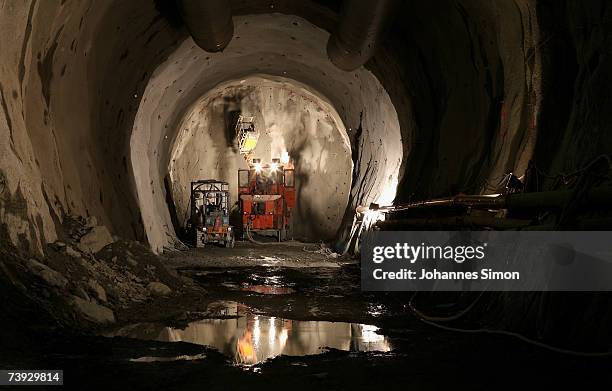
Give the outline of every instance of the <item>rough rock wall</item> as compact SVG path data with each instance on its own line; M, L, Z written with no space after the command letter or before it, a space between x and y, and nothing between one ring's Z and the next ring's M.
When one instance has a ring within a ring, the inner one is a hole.
M422 4L413 6L412 11L421 13L428 25L411 26L409 36L422 37L406 47L412 48L411 55L400 50L386 53L409 65L414 78L405 77L412 89L417 132L407 167L404 184L399 190L402 198L444 195L458 191L473 192L494 190L497 179L505 172L513 171L522 174L529 159L533 159L543 176L539 189L550 189L559 184L557 175L578 170L600 155L612 153L612 137L609 88L612 74L610 61L612 4L605 1L542 0L537 2L517 1L458 1L436 2L436 6L456 10L456 14L438 13ZM475 327L496 330L510 330L556 346L579 350L604 351L610 347L610 307L608 294L586 292L490 292L483 295L462 322L473 320ZM443 169L440 159L450 154L460 167L452 176L438 173ZM442 49L454 47L462 49L448 57ZM436 178L449 178L448 184L438 183ZM455 118L454 124L445 122L445 118ZM466 107L457 103L464 98ZM395 91L389 90L393 100Z
M138 94L138 83L146 83L147 72L140 74L133 72L135 61L152 62L163 56L163 50L147 50L148 43L157 37L159 43L171 41L175 34L158 15L152 2L97 2L29 1L17 2L8 0L0 3L0 31L5 38L0 44L0 94L2 109L0 113L0 222L5 239L30 252L41 252L43 243L54 241L57 236L56 226L65 214L94 215L116 233L131 237L138 231L138 212L128 206L133 193L117 179L128 174L118 169L125 165L120 150L127 150L127 143L121 144L121 138L114 139L115 122L127 121L130 105ZM140 56L131 56L127 45L133 45L141 50ZM109 160L118 163L114 168Z
M612 16L612 4L606 0L580 1L565 0L557 1L538 1L538 14L542 28L543 85L544 101L540 115L540 135L536 149L535 159L539 169L549 174L545 186L549 188L555 185L558 174L573 172L584 167L599 155L612 153L612 96L609 91L612 80L612 27L610 23Z
M539 60L537 19L533 2L507 0L494 2L444 0L435 2L405 2L401 13L403 22L396 22L381 53L367 64L383 82L396 106L403 129L411 129L403 182L398 190L400 199L435 197L459 192L476 193L487 190L507 172L511 171L523 174L533 150L536 136L536 115L540 101L539 85L541 76ZM415 115L409 117L402 112L402 107L411 107ZM402 64L391 67L386 64Z
M230 185L231 204L237 201L237 169L248 169L247 163L237 151L233 131L228 125L230 113L239 111L245 114L254 116L255 125L260 132L259 142L252 155L268 163L286 153L294 159L298 204L293 213L293 232L296 237L312 240L327 240L334 237L346 208L351 184L352 168L350 145L346 131L338 115L330 104L291 80L281 78L277 80L259 77L251 77L218 86L197 102L182 121L170 165L170 175L173 187L172 192L179 222L183 227L188 217L190 190L189 185L192 180L213 178L227 181Z
M94 166L88 128L89 93L83 86L90 85L86 77L87 42L91 40L94 33L96 20L100 15L89 15L87 24L70 14L86 14L91 4L85 3L62 6L57 2L34 1L25 2L3 2L0 25L3 37L15 37L14 41L3 38L1 45L1 92L3 117L0 172L5 185L0 204L0 219L11 242L31 251L40 252L44 243L57 237L54 222L61 218L63 212L103 214L98 202L94 202L89 191L100 187L95 184L96 172ZM78 112L71 112L77 102L82 109ZM77 34L81 37L80 42L72 41ZM84 163L78 167L75 158ZM97 9L103 14L105 9ZM89 177L89 182L81 183ZM72 132L73 137L66 136Z

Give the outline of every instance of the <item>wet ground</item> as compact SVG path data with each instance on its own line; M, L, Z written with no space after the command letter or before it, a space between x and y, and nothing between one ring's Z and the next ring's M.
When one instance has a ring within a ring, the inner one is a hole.
M337 268L344 264L354 264L355 260L348 257L340 257L334 254L323 245L312 243L308 244L292 241L279 243L275 242L258 245L248 242L236 242L236 248L228 249L221 246L213 245L198 249L191 249L187 251L174 252L169 255L169 265L174 268L180 269L192 267L209 268L229 268L267 266L298 268L309 268L326 267Z
M182 341L215 348L238 365L253 365L281 355L296 356L303 356L320 354L331 348L340 350L356 352L387 352L391 350L391 344L376 326L344 322L294 320L256 314L253 309L236 302L220 302L211 304L217 314L215 318L207 318L190 322L185 327L170 327L154 323L142 323L126 326L105 335L170 342ZM163 361L169 358L150 356L143 356L131 360L137 362ZM185 359L184 355L177 359Z
M41 333L31 339L26 351L18 354L8 348L0 351L3 368L59 368L65 371L65 382L68 387L82 389L88 385L116 389L290 389L439 389L443 387L482 389L500 389L563 386L583 387L593 380L612 381L612 361L607 358L585 358L551 352L506 335L455 333L434 328L419 321L405 306L410 293L363 293L360 289L359 266L353 259L337 257L315 245L289 244L260 246L240 243L233 249L211 247L171 254L165 261L169 268L195 281L199 290L193 291L190 297L174 296L164 301L144 303L118 315L118 324L89 336L81 336Z
M192 277L207 292L207 296L211 301L230 300L245 304L258 314L301 320L312 320L349 321L364 323L370 323L387 308L377 299L377 295L365 294L360 291L360 278L358 265L354 259L337 257L321 250L318 245L291 244L259 246L241 243L235 249L227 250L219 247L193 250L189 252L176 254L170 258L169 265L181 275Z

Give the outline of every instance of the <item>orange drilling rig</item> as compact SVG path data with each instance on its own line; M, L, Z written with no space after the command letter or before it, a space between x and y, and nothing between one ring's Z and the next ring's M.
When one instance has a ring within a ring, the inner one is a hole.
M274 159L268 164L263 164L260 159L252 159L248 169L242 169L238 171L238 186L239 202L242 221L243 237L252 240L251 232L255 232L264 235L274 235L279 242L291 236L290 227L291 213L296 203L295 180L293 165L288 161L283 164L280 159Z
M251 233L255 232L264 235L275 235L279 242L290 236L291 213L296 203L294 168L286 151L282 159L273 159L271 163L263 164L260 159L252 157L254 149L257 145L260 134L254 123L254 117L240 114L238 118L235 129L239 152L245 160L249 168L238 170L238 185L239 207L241 216L242 234L243 238L253 240Z

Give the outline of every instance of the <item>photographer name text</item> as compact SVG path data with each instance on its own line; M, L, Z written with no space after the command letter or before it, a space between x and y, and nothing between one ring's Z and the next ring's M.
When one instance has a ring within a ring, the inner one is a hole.
M418 262L452 262L459 265L467 261L478 262L486 258L487 243L482 243L478 245L453 246L427 245L423 243L416 245L405 243L397 243L393 246L375 246L372 250L372 263L379 264L391 262L409 264L412 268ZM418 270L404 268L394 271L386 271L381 268L374 269L371 276L376 280L520 280L520 273L516 271L498 271L488 268L482 268L478 270L460 271L444 271L429 267Z

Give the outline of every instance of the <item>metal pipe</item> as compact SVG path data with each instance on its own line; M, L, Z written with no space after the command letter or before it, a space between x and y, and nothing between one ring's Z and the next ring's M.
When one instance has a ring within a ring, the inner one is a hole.
M386 207L381 207L380 210L389 212L436 207L450 207L454 206L467 207L478 209L498 209L521 210L532 210L558 208L562 208L571 200L572 194L572 190L560 190L556 191L525 193L521 193L506 195L491 196L481 195L460 195L443 198L426 200L402 204ZM589 190L579 202L584 206L612 208L612 187L601 187Z
M487 227L497 229L507 229L536 230L540 231L547 230L554 230L558 229L555 225L547 224L538 224L531 220L524 219L502 218L483 216L456 216L452 217L416 218L409 218L386 220L377 222L376 226L383 230L404 230L408 228L446 228L469 227ZM612 218L581 218L576 220L575 225L575 229L580 230L609 230L612 226Z
M446 207L457 206L470 207L484 209L500 209L504 207L506 200L504 196L462 195L457 195L457 196L435 199L426 200L392 206L388 210L393 212L413 209L417 209L433 207Z
M226 0L178 0L178 7L184 22L194 41L201 48L208 52L215 52L222 51L229 43L233 37L234 29L230 2Z
M533 223L531 220L523 219L501 218L490 216L453 216L451 217L415 218L394 219L376 222L376 225L382 229L392 229L397 228L404 229L407 227L419 228L434 227L438 228L461 227L489 227L499 229L514 229L526 227Z
M343 4L340 21L336 31L330 36L327 46L327 52L330 59L338 68L347 71L355 70L367 62L374 54L378 45L391 22L398 4L399 0L345 0Z
M538 192L513 194L506 196L504 207L510 210L540 210L554 208L560 209L565 207L568 203L572 202L573 190L562 190L558 191ZM599 187L588 190L584 196L577 200L581 207L596 207L608 209L612 207L612 187Z

